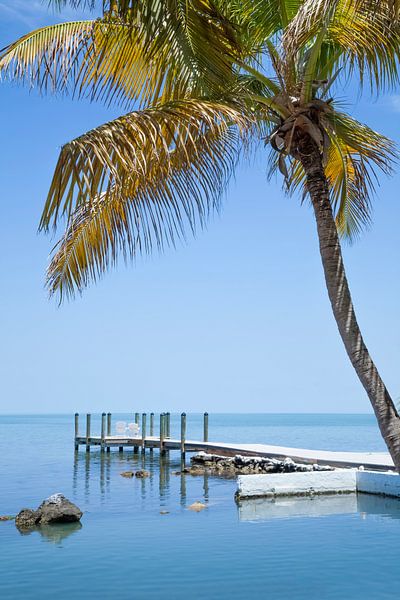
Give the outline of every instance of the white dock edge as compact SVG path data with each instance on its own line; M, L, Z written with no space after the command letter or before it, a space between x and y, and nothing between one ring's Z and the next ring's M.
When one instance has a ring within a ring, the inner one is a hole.
M357 491L365 493L382 495L400 498L400 478L399 474L392 472L385 473L370 471L357 471L356 480L357 478Z
M392 472L359 471L354 469L338 469L333 471L299 472L281 474L239 475L237 481L238 487L237 498L246 498L311 495L347 493L357 492L394 497L400 498L400 478L399 474Z
M242 475L238 476L238 492L237 494L239 498L279 496L301 495L347 493L356 492L356 471L350 469L338 470L321 472L298 472L281 474L251 475Z

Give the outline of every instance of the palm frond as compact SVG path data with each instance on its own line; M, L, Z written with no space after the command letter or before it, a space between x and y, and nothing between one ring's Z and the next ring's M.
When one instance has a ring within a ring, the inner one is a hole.
M219 206L220 199L239 156L240 148L245 141L251 121L237 107L189 101L127 115L88 133L62 148L41 223L42 230L56 223L62 214L67 216L66 232L55 252L48 273L48 286L52 293L58 292L61 298L82 290L90 280L96 280L121 252L125 258L149 252L155 247L161 250L184 236L187 229L194 233L198 227L204 225L210 213Z
M93 66L95 54L98 50L93 39L97 22L90 20L64 23L38 29L24 36L3 50L0 56L0 72L3 77L26 80L30 85L39 85L44 92L49 88L53 91L66 91L72 80L78 81L80 76L80 61L83 55Z
M341 236L352 242L371 221L371 202L377 181L377 169L388 175L392 173L392 166L398 155L394 142L341 112L328 112L323 115L323 124L330 141L325 164L325 172L330 190L330 197L338 231ZM291 196L299 190L302 194L303 200L307 195L306 178L304 170L299 160L271 151L269 158L269 177L279 171L284 175L285 189Z
M394 142L345 114L337 112L326 116L329 123L327 130L331 141L329 155L326 167L326 173L331 189L331 198L339 233L350 240L358 236L362 228L369 225L371 216L371 198L375 191L375 186L378 180L376 168L386 174L391 174L393 162L398 156Z
M159 99L164 89L166 95L184 93L191 81L191 70L182 70L179 75L171 66L163 65L163 58L155 58L150 61L148 50L143 37L137 29L131 29L114 22L96 20L66 23L62 23L37 30L25 36L7 48L0 57L0 73L14 80L22 80L44 91L65 93L82 97L87 96L93 101L100 100L106 103L122 103L128 107L138 100L144 105L151 104ZM175 85L173 90L172 78L176 76Z
M212 4L207 1L189 2L189 9L184 11L185 2L174 2L170 0L160 3L154 0L158 13L151 14L148 4L136 3L135 20L128 25L113 16L93 21L64 23L39 29L23 37L4 50L0 57L0 72L15 79L23 79L45 91L70 93L106 102L123 102L129 109L136 100L142 107L159 102L163 103L178 98L209 95L215 90L220 90L232 76L232 59L234 54L238 55L239 49L235 46L234 31L218 13L214 14Z
M137 3L137 0L100 0L98 3L97 0L47 0L49 6L54 6L57 10L61 10L66 6L70 6L74 9L82 8L86 9L95 9L98 4L102 7L103 14L112 11L121 16L121 17L130 15L129 14Z
M362 85L366 78L374 89L379 90L392 86L399 81L400 33L400 25L399 14L393 12L392 2L385 0L378 3L373 0L305 0L300 9L285 31L283 42L288 55L296 55L313 42L326 21L326 15L331 11L331 16L325 39L326 45L340 51L335 68L341 64L349 71L357 70ZM313 78L318 79L326 66L326 62L322 60L316 63Z
M304 0L223 0L219 2L221 9L231 21L237 23L241 31L241 35L247 36L250 42L254 46L262 46L273 37L284 30L296 14Z

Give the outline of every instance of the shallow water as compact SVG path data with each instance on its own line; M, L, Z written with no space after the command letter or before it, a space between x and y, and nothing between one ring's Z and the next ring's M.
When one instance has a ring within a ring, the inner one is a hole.
M13 522L0 523L0 598L16 600L57 598L184 599L255 599L266 597L274 599L372 599L397 598L400 575L398 568L400 557L400 502L366 495L294 500L243 502L238 506L234 501L235 481L206 476L174 475L179 468L179 454L173 452L160 463L158 452L141 454L111 452L102 456L98 450L73 452L73 418L69 416L0 417L0 514L14 514L24 506L35 507L49 494L61 491L84 510L81 526L48 527L27 535L19 533ZM210 415L210 440L258 442L338 450L384 450L372 417L351 415ZM201 433L202 421L200 415L188 415L188 438L198 438ZM120 471L145 468L151 472L151 477L143 480L121 478ZM204 501L208 507L198 514L186 508L196 500ZM177 415L173 420L172 435L180 422Z

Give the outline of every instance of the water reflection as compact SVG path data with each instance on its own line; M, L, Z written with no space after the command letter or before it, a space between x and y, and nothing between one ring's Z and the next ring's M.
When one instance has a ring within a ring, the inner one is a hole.
M61 542L66 538L77 532L82 528L82 524L79 521L74 523L56 524L48 524L26 529L28 528L22 528L16 527L22 536L32 535L30 534L37 533L41 535L46 541L51 542L57 545L61 545Z
M85 497L88 501L92 491L97 496L99 488L101 503L105 502L110 491L111 471L116 475L128 470L135 471L143 470L149 472L149 477L138 478L138 485L140 482L141 497L144 502L147 495L154 492L154 487L158 486L159 501L162 506L166 504L171 494L171 477L174 482L179 478L179 494L181 506L185 507L187 498L187 479L202 480L202 496L205 501L209 501L209 479L213 476L208 473L193 475L181 472L181 460L171 456L168 451L163 457L157 451L136 453L130 452L116 452L104 453L93 451L88 453L76 451L74 455L73 468L73 487L74 495L78 497L82 490L82 483Z
M368 516L379 515L379 517L397 520L400 520L400 499L375 495L359 493L357 496L357 509L361 516Z
M338 495L325 495L310 497L288 497L243 499L238 501L238 513L240 521L262 521L277 518L310 517L318 517L341 514L359 514L362 519L368 518L372 515L376 515L381 518L400 519L400 499L360 493Z
M353 494L339 495L292 497L259 498L238 500L239 519L242 521L254 521L267 520L273 518L280 518L303 517L307 516L311 517L324 516L332 514L344 514L357 512L357 497L355 493Z

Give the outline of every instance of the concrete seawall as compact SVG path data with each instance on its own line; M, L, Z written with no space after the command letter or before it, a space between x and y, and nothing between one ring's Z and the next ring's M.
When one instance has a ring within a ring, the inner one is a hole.
M359 492L400 498L400 476L392 472L387 473L349 469L338 469L333 471L321 472L299 472L280 474L242 475L238 476L238 483L237 498L246 498L290 496L305 496L333 494L347 494Z

